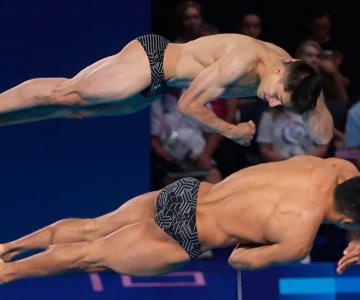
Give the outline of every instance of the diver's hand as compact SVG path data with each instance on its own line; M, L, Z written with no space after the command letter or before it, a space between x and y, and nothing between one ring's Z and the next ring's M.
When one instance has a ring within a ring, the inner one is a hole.
M348 247L344 250L343 254L344 254L342 258L339 260L338 265L336 270L338 274L340 274L344 272L348 267L357 263L360 261L360 240L354 240L356 241L351 241L348 245Z
M237 143L241 145L248 146L251 142L256 131L256 126L254 122L252 121L248 121L250 122L245 122L237 124L228 137Z

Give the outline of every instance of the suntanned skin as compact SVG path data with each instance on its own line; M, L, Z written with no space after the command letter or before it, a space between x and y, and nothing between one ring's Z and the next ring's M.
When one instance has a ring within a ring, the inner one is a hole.
M255 132L255 126L252 122L235 125L218 118L213 112L206 108L207 103L219 97L257 96L269 102L270 107L290 103L290 93L284 91L283 79L286 69L285 64L294 61L286 51L275 45L238 34L219 34L200 38L184 44L169 43L164 56L164 73L168 86L186 88L179 102L180 111L210 128L240 143L249 144ZM139 93L150 85L151 74L147 56L143 48L137 40L133 40L117 54L103 59L84 69L73 78L43 78L30 80L0 94L0 125L26 122L49 118L66 117L84 117L127 114L137 111L148 105L158 97L145 98ZM320 96L316 108L307 119L311 133L322 143L327 143L332 137L332 119ZM317 122L311 121L312 116Z
M322 159L309 156L302 156L279 162L262 164L242 170L228 177L218 184L201 183L198 196L197 215L197 225L200 243L203 250L234 245L235 249L229 258L229 263L235 268L260 268L273 264L300 260L309 253L316 233L321 223L325 221L338 225L351 223L351 219L337 212L334 208L333 194L336 185L351 177L360 175L357 169L349 162L338 159ZM189 261L189 257L180 245L153 222L158 191L142 195L129 201L112 213L93 219L66 219L44 228L34 233L9 243L0 244L0 257L7 262L0 263L0 282L8 282L16 279L33 276L41 276L76 269L89 271L111 269L117 272L134 275L156 275L172 271ZM41 248L48 250L28 258L12 262L11 258L24 249Z

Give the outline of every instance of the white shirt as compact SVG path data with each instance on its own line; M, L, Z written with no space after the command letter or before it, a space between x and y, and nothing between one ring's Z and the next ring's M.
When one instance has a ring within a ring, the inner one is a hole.
M307 154L315 148L315 143L306 128L300 114L295 113L287 110L283 110L275 113L263 112L258 129L257 142L259 143L272 144L273 151L284 158L293 157L291 156Z
M201 126L191 120L179 112L177 108L177 98L170 94L166 94L161 96L160 100L154 102L151 106L151 134L158 137L161 141L166 151L173 156L179 159L183 159L186 156L195 157L202 153L206 143Z

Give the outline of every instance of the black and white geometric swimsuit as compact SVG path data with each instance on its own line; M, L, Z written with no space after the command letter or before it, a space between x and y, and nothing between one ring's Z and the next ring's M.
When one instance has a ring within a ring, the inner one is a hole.
M156 223L161 228L171 237L181 245L188 254L190 258L196 257L203 253L198 236L196 221L196 214L197 198L200 182L196 178L187 177L178 180L165 187L160 193L157 199L157 213L154 219Z
M151 85L140 93L146 97L159 95L167 92L168 88L165 79L163 65L164 53L169 41L163 37L155 34L148 34L136 38L140 43L144 49L147 55L149 62L151 70Z

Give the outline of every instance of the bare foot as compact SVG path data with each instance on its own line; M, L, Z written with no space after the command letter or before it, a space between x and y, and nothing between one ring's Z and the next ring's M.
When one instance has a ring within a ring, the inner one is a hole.
M19 253L20 253L20 250L16 249L7 250L5 245L4 244L0 244L0 260L2 260L4 262L8 262L15 256Z
M2 278L2 271L5 264L5 262L4 261L0 259L0 285L4 283L1 278Z

